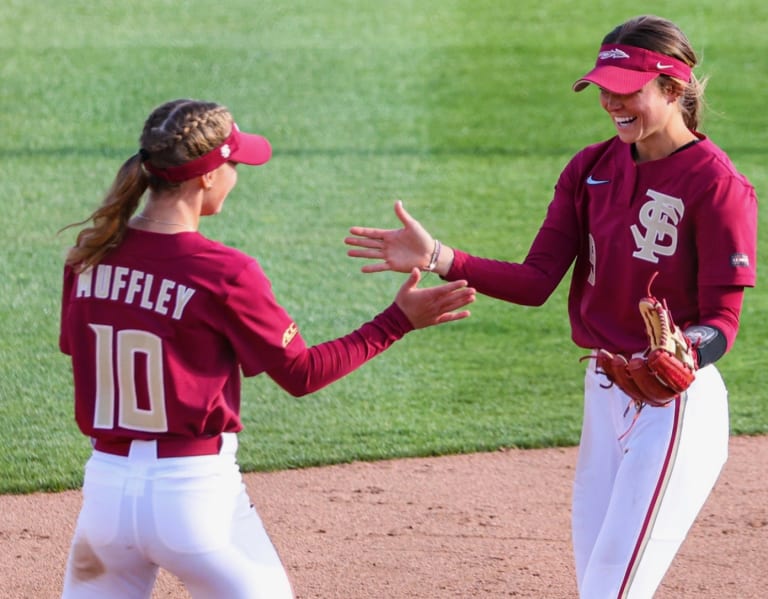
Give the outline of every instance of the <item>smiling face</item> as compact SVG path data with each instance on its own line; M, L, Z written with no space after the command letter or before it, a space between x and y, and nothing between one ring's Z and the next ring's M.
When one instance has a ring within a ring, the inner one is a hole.
M691 140L694 136L685 125L677 99L677 95L661 86L658 80L654 79L632 94L616 94L600 87L600 101L602 106L611 117L619 137L624 143L635 144L638 155L641 160L652 160L666 156L683 144Z
M602 88L600 90L600 100L602 107L610 114L619 136L624 143L636 143L663 131L674 111L666 95L662 91L655 80L648 83L638 91L630 94L616 94Z

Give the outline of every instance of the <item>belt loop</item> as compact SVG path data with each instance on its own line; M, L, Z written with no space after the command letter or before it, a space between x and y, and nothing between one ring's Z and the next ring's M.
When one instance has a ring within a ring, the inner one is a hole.
M128 457L132 459L147 460L154 460L158 458L157 445L157 441L155 440L144 441L140 440L133 440L130 445Z
M238 447L238 439L236 433L221 433L221 444L219 453L220 455L227 454L236 454Z

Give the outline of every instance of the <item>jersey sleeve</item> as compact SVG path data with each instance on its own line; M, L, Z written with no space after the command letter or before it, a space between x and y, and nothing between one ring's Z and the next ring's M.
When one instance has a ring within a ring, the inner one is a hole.
M245 376L254 376L303 352L306 346L293 320L284 308L276 300L269 280L257 262L253 260L232 280L224 282L222 314L220 316L225 336L229 339Z
M754 287L756 280L757 207L757 200L754 188L741 177L735 176L726 176L716 179L706 194L710 200L697 216L697 240L699 264L699 286L731 286Z

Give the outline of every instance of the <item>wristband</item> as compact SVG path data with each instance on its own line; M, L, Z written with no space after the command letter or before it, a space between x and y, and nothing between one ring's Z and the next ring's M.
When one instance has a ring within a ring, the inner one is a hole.
M437 266L438 259L441 251L442 245L440 241L435 238L434 241L434 248L428 266L423 269L428 272L433 272Z

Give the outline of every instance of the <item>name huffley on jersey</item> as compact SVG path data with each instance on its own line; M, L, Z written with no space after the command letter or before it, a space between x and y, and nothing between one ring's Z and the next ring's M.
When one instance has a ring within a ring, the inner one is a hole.
M175 320L181 319L185 308L196 290L166 278L156 282L154 275L135 269L119 266L100 264L95 269L89 268L78 275L75 297L105 299L132 305L164 315L168 315Z

